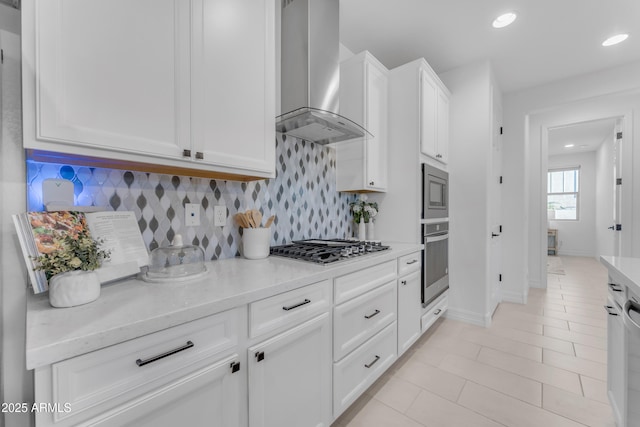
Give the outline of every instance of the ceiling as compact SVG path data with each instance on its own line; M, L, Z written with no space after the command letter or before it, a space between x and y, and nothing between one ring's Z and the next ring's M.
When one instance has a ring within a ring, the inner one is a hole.
M489 59L493 66L499 85L504 93L515 91L574 76L634 62L640 61L640 1L636 0L365 0L340 0L340 36L342 44L355 53L368 50L390 69L423 56L438 74L481 60ZM502 29L495 29L490 25L495 17L507 11L515 11L519 17L512 25ZM600 46L606 38L620 32L629 33L629 39L618 45L607 48Z
M597 150L605 139L612 136L615 128L616 119L604 119L594 121L565 126L549 130L548 141L548 155L568 154L591 151ZM563 147L568 144L574 144L574 147L568 148Z

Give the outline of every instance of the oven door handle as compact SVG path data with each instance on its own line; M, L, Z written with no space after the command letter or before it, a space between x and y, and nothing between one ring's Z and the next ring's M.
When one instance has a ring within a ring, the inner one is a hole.
M435 235L426 236L426 243L431 243L440 241L448 239L448 232L444 233L443 233Z

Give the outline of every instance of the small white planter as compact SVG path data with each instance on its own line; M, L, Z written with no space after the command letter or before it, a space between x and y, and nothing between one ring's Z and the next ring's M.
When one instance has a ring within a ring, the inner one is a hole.
M53 276L49 281L49 298L50 304L54 307L63 308L76 306L88 303L97 299L100 294L100 281L95 271L89 271L75 270Z

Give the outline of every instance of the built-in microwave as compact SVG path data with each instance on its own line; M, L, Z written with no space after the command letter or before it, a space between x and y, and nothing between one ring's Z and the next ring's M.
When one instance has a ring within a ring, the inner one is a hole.
M435 219L443 219L448 218L448 173L442 170L427 164L422 164L423 190L422 194L423 198L423 206L422 219L426 220Z

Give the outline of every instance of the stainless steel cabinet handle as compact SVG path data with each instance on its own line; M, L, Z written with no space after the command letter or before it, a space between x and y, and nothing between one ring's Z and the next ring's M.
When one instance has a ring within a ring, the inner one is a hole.
M436 314L436 316L440 314L442 310L441 309L437 309L434 313L435 316Z
M177 353L188 349L194 347L194 343L192 341L188 341L185 345L180 347L150 358L145 360L139 359L136 360L136 364L140 367Z
M406 285L407 283L407 281L406 280L402 280L401 283L402 285Z
M305 299L303 302L290 306L287 307L283 306L282 309L286 311L288 311L299 307L307 304L311 302L309 299Z
M611 306L609 306L605 305L604 307L608 314L614 316L618 316L618 313L614 311L611 311L615 309Z
M417 263L419 261L416 259L412 259L414 260L408 261L407 260L406 264L409 265Z
M612 291L617 292L622 292L623 290L623 288L619 285L613 283L609 283L609 286Z
M184 149L183 152L183 157L191 157L191 150L187 149Z
M201 152L196 152L195 158L200 160L204 159L204 154Z
M371 186L374 186L375 185L374 181L372 181L368 184Z
M371 368L376 362L380 360L380 356L376 355L374 360L370 363L363 365L367 368Z
M380 312L381 311L376 309L373 313L369 315L364 315L365 319L369 319L372 318L380 313Z

